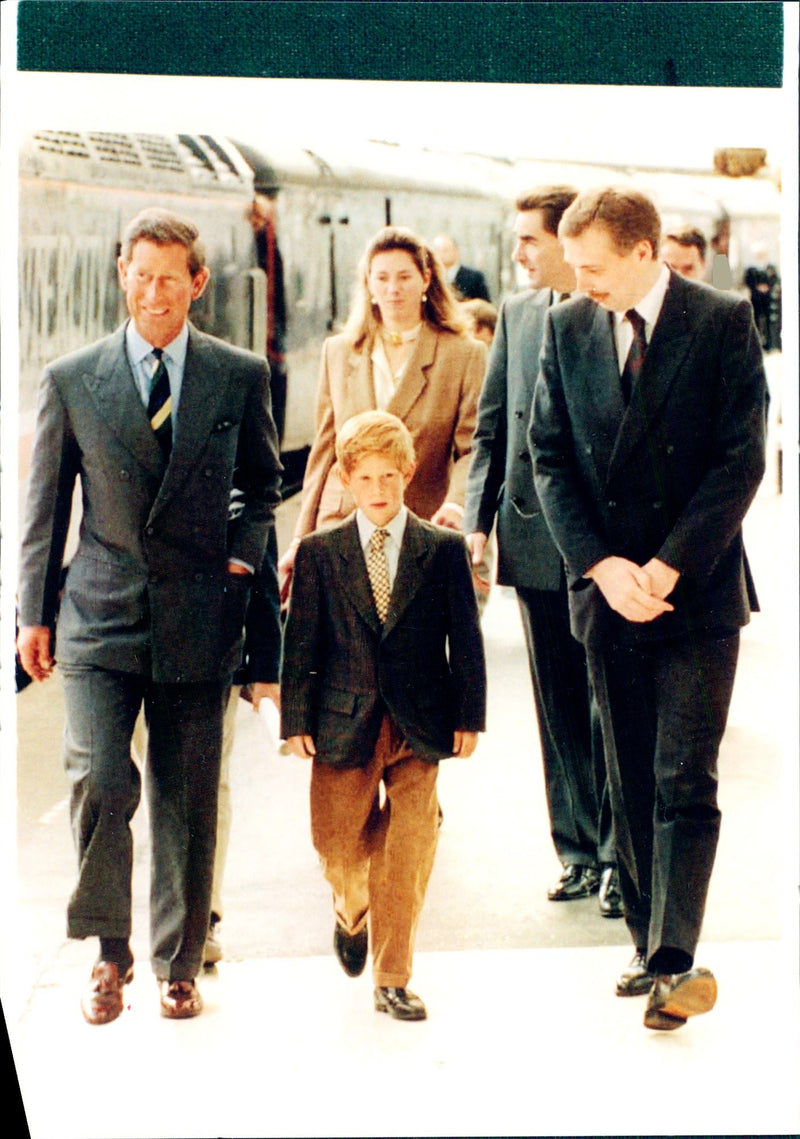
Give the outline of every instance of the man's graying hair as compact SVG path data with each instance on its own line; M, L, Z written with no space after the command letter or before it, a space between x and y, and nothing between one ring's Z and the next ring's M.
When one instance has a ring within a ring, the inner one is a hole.
M187 249L189 271L193 277L205 266L205 249L196 226L190 221L166 210L158 208L149 208L142 211L128 223L122 237L121 254L123 260L126 264L131 262L134 247L139 240L146 240L158 245L181 244Z

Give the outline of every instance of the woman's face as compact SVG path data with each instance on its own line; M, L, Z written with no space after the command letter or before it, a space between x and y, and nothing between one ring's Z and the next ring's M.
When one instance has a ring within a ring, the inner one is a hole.
M370 294L379 307L382 322L390 328L405 329L414 327L421 319L422 298L430 280L430 270L423 275L410 253L404 250L395 249L376 253L371 260L367 283Z

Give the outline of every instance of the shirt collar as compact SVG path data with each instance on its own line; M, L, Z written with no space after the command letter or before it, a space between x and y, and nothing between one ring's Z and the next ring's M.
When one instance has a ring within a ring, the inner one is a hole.
M401 544L407 520L408 508L403 504L396 516L382 528L387 530L399 548ZM356 519L362 548L366 547L377 527L359 507L356 512Z
M647 294L633 307L644 319L648 331L652 330L659 316L670 280L670 273L666 265L662 262L658 276L654 284ZM614 317L617 327L625 318L625 313L614 312Z
M129 319L126 329L126 343L130 359L134 365L137 365L153 353L153 346L141 336L136 327L134 319ZM164 348L164 358L167 359L179 368L183 369L188 345L188 324L185 322L177 337Z

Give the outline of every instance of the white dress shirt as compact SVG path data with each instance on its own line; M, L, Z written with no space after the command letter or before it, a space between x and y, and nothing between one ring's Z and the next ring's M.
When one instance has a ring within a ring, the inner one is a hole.
M144 339L137 330L134 320L129 319L126 329L126 351L143 404L147 408L149 401L151 384L158 363L153 353L153 346ZM182 385L188 341L188 325L184 323L182 330L174 340L164 348L162 357L169 377L171 398L171 415L173 423L173 437L176 423Z

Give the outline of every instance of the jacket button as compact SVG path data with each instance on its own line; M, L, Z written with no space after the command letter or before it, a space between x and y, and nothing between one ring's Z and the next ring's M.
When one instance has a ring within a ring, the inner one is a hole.
M519 420L523 419L523 412L519 410L516 410L514 414L516 419Z
M526 451L524 451L519 453L518 457L520 461L528 463L531 461L529 453Z
M608 500L608 507L611 509L615 509L617 505L616 501L612 500Z
M199 582L203 580L203 574L198 572L194 574L194 580Z
M148 526L145 532L147 536L153 536L155 532L153 527L152 526Z
M128 480L130 477L130 473L126 470L120 470L120 478L123 480Z

